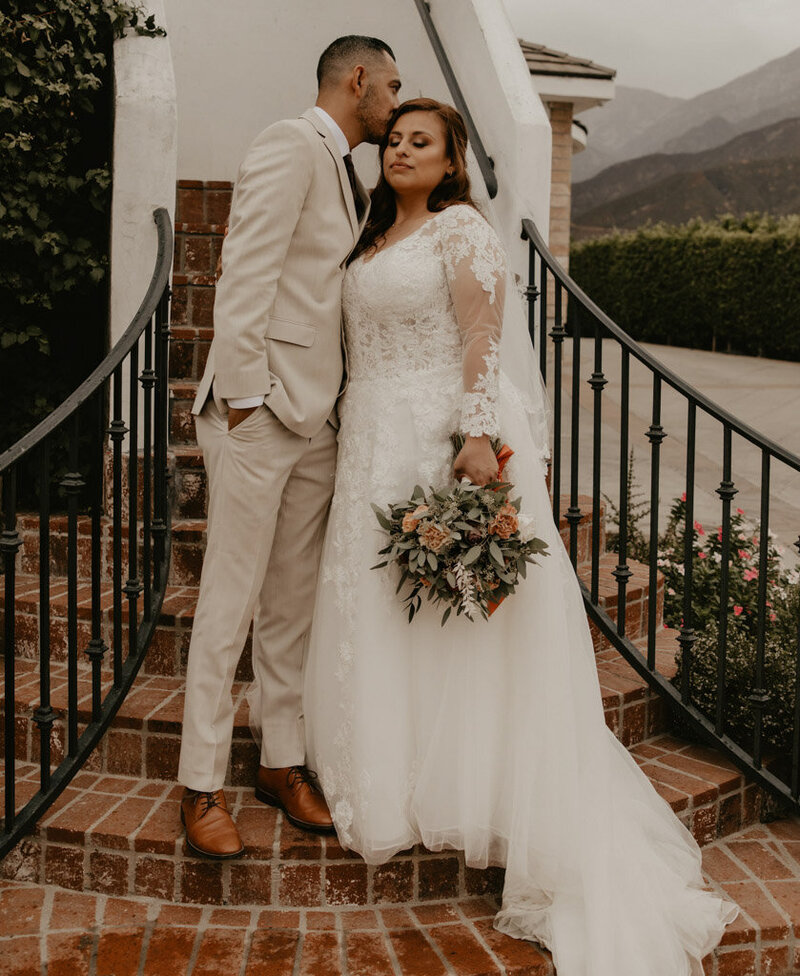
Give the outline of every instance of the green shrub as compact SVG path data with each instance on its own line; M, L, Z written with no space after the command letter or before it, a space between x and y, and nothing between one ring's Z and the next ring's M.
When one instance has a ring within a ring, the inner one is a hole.
M0 15L0 309L0 451L11 444L62 400L100 360L106 347L108 242L110 217L112 81L109 67L113 40L129 26L144 34L164 33L149 19L141 26L135 4L113 0L7 0Z
M622 328L636 340L800 361L800 215L778 218L753 214L743 218L723 217L713 221L694 220L679 227L665 224L649 225L632 232L620 232L574 244L570 256L570 271L577 284ZM585 316L572 310L584 325Z
M726 734L745 748L753 746L754 712L750 696L755 689L758 621L759 554L760 540L758 527L747 519L744 511L737 507L731 514L727 609L726 666L725 670ZM794 718L800 608L800 572L786 568L781 547L770 537L767 553L767 618L765 629L764 684L771 698L763 713L762 737L765 747L784 754L789 748ZM697 637L691 651L690 689L692 702L711 720L715 719L718 682L717 675L720 646L719 621L721 605L722 527L707 528L695 519L691 531L692 553L692 626ZM664 625L678 630L683 626L684 560L686 500L684 495L673 501L666 527L659 538L657 564L665 579ZM649 514L649 508L642 500L643 493L636 481L631 458L627 485L629 557L645 561L649 558L649 541L642 526ZM607 533L609 550L618 551L619 508L609 502L609 521L618 528ZM682 651L677 650L675 686L681 687L683 668Z
M772 603L772 619L766 631L763 686L769 692L769 699L763 711L762 742L767 751L784 754L790 751L794 718L798 641L797 630L800 617L800 588L796 585L782 590ZM725 667L726 732L733 740L746 749L753 748L754 710L750 697L755 687L757 642L751 626L753 621L732 616L728 622ZM710 619L692 649L691 683L692 701L703 713L713 720L715 714L718 683L717 674L719 647L718 621ZM679 669L674 683L680 688L682 661L678 654Z

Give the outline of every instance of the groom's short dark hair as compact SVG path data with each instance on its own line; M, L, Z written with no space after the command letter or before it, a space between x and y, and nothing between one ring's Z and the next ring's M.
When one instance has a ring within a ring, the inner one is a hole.
M395 61L395 56L388 44L378 38L358 35L346 35L335 40L324 50L319 59L317 70L317 80L320 87L326 82L334 80L335 76L342 72L349 70L361 61L370 61L383 54L387 54Z

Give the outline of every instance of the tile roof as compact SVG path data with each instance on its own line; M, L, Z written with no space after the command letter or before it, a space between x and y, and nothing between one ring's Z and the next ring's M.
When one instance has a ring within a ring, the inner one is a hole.
M580 58L520 39L520 44L531 74L611 80L616 77L616 70L595 63L587 59Z

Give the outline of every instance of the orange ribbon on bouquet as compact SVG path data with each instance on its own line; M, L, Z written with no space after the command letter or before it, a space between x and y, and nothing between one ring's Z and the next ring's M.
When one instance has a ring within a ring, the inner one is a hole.
M504 469L507 463L514 454L514 452L507 444L503 444L496 454L496 456L498 463L498 479L502 478Z

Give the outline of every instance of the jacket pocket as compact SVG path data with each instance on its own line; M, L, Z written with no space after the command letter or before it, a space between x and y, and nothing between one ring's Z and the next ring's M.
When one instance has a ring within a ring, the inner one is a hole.
M314 326L279 318L271 317L267 329L267 339L286 342L306 347L312 346L316 338L317 330Z

